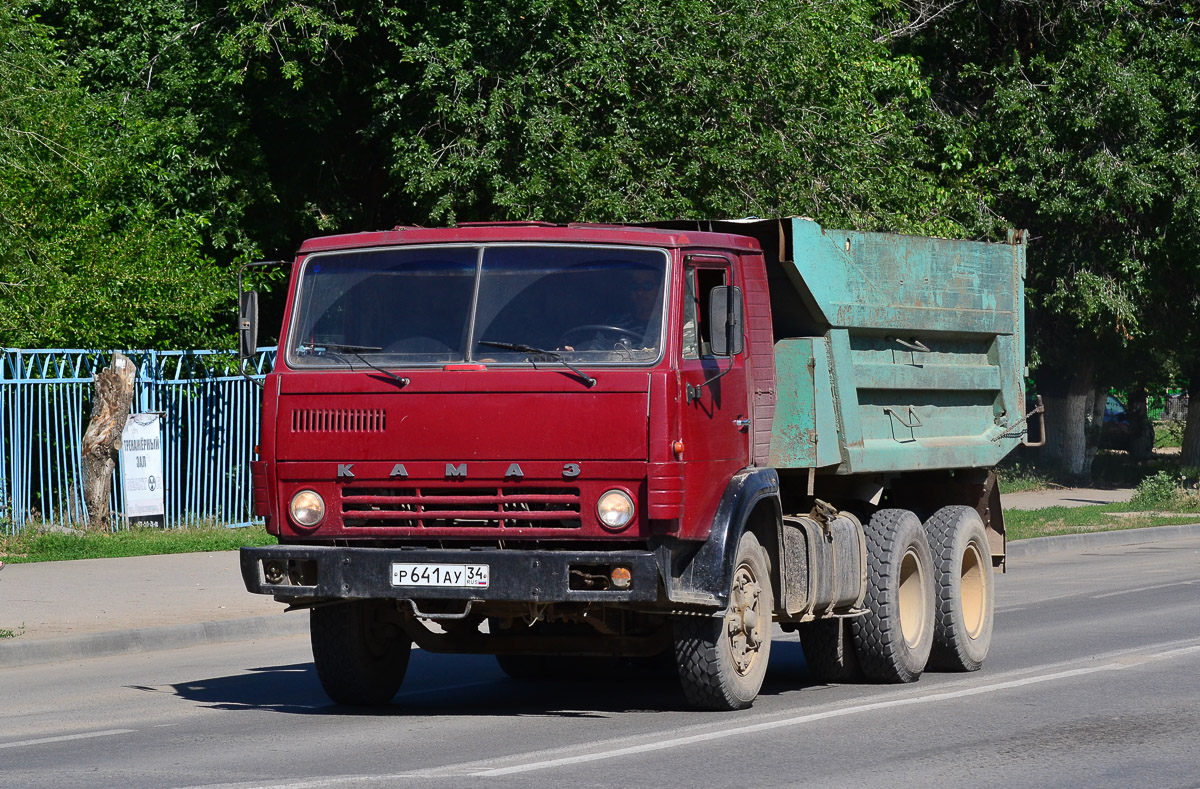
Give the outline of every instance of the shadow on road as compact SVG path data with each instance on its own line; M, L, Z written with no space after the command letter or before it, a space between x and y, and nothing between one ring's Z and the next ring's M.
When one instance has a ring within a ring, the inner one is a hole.
M624 712L666 712L687 710L673 670L640 668L625 675L530 681L509 679L500 669L493 657L476 655L440 655L414 649L403 687L390 706L372 709L333 705L323 692L312 663L257 667L243 673L173 684L175 695L200 705L223 710L256 710L302 715L343 716L408 716L412 715L598 717ZM773 645L769 672L760 696L768 697L812 685L798 641L776 641Z

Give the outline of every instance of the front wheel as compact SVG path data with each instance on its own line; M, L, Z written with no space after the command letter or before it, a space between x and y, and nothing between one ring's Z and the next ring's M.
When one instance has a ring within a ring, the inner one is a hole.
M728 605L723 615L717 617L680 615L674 621L676 663L685 697L692 707L715 710L735 710L750 707L761 688L769 661L773 599L766 552L752 533L746 532L739 540Z
M354 706L377 706L389 703L402 683L410 659L411 641L395 621L393 603L383 600L355 600L312 608L310 612L310 637L315 666L322 686L328 696L336 703Z

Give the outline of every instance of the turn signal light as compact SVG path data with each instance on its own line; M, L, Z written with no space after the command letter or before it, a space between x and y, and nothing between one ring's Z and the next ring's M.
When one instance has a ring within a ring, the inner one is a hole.
M611 572L611 580L614 588L622 590L627 589L631 586L632 576L631 571L625 567L615 567Z
M682 459L684 451L684 444L682 440L676 440L672 446L673 451L677 459Z

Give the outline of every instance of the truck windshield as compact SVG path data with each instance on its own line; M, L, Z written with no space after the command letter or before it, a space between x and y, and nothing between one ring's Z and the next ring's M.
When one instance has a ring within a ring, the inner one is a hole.
M346 366L362 360L392 366L473 362L525 365L554 358L571 362L607 364L650 364L660 358L668 256L664 250L639 248L508 244L484 246L406 247L313 254L303 264L289 342L289 360L296 366Z

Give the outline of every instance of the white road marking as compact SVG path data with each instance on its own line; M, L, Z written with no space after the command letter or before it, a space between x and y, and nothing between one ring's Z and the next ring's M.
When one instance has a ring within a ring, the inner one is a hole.
M1198 584L1200 580L1187 580L1167 583L1094 595L1089 595L1085 593L1075 593L1062 595L1041 597L1034 601L1006 606L999 606L995 608L996 613L1010 613L1047 607L1051 603L1073 600L1091 600L1111 597L1144 591Z
M69 735L65 735L10 742L0 743L0 749L20 747L79 740L100 737L133 733L137 730L127 729L112 729Z
M1111 592L1097 595L1093 595L1091 599L1099 599L1141 592L1169 588L1177 586L1183 586L1194 585L1200 581L1195 580L1187 581L1168 583L1142 587Z

